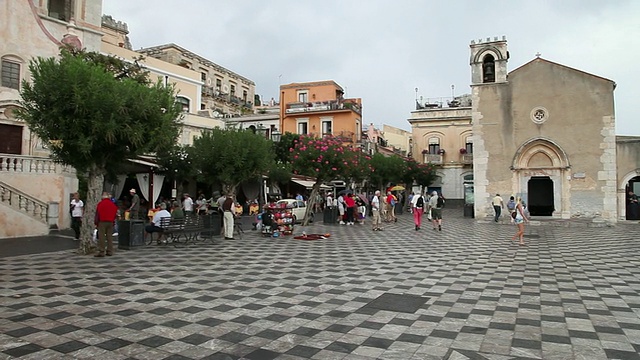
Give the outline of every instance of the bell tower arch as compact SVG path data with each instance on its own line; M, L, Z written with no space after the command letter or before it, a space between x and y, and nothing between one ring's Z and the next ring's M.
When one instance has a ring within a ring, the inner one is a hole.
M507 82L507 64L509 56L507 48L507 43L506 36L502 36L502 38L494 37L493 40L490 38L476 40L472 40L470 46L470 63L472 71L472 85L498 83L503 83Z

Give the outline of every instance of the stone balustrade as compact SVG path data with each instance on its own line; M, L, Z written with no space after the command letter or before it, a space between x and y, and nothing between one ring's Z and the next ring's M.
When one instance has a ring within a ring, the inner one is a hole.
M0 154L0 172L8 171L6 172L29 173L55 173L59 174L64 173L75 174L75 169L69 166L58 163L48 157L42 157L8 154Z
M36 199L4 183L0 182L0 201L5 204L38 220L50 225L51 221L55 222L58 220L54 218L50 220L49 208L49 204ZM57 219L57 214L54 215Z

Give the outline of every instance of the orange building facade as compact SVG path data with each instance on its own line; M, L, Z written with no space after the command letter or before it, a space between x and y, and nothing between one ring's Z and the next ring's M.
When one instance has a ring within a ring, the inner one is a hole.
M320 137L330 135L342 137L347 144L360 145L362 136L362 103L360 98L344 99L344 89L332 80L324 81L300 83L293 83L280 86L280 128L283 134L287 132L303 135L308 135Z

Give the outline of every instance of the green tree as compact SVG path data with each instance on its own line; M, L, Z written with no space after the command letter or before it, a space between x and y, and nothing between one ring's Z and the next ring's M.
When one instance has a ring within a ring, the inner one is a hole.
M300 138L294 141L294 147L290 149L292 166L295 174L305 175L314 178L315 182L309 199L309 203L307 207L303 226L307 225L309 221L312 208L320 188L321 182L332 180L338 178L344 178L351 165L352 160L358 158L354 153L361 150L343 146L343 140L329 136L318 138L311 136L300 136Z
M418 185L426 187L432 183L434 179L435 175L435 165L431 163L423 164L418 163L413 159L409 159L405 161L405 171L402 177L402 180L406 187L405 193L409 193L410 189L414 182Z
M273 167L274 158L273 145L271 141L248 130L236 129L220 129L216 128L202 133L200 137L194 138L193 149L193 166L199 173L199 180L211 185L218 183L222 184L224 193L235 193L237 186L246 181L259 179L263 174L267 174Z
M100 200L106 175L114 175L121 163L130 158L143 154L155 153L174 144L179 131L180 106L175 102L174 88L157 83L149 83L147 73L135 62L130 62L100 54L62 49L59 58L38 58L30 62L29 69L32 75L32 83L23 81L20 117L29 125L30 130L50 146L52 158L73 167L81 173L86 173L88 181L84 220L81 232L80 253L86 254L91 251L90 238L93 227L96 205Z
M197 174L193 165L193 151L192 146L176 144L173 147L158 154L158 161L167 177L176 183L177 194L181 194L184 181L195 177Z
M280 141L274 144L276 162L281 163L289 163L291 160L291 149L294 148L296 142L300 139L300 135L287 132L282 135Z
M379 153L375 153L370 160L372 170L370 177L371 183L378 187L376 188L384 192L386 185L390 183L398 183L402 181L402 178L405 173L406 165L404 159L397 156L385 156Z

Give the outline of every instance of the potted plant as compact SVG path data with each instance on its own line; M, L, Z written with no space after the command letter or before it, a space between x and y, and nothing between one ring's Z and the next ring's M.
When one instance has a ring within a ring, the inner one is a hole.
M467 152L466 148L462 148L458 151L460 151L460 154L467 154Z
M429 150L427 149L423 149L422 152L422 154L429 154Z
M438 154L443 155L445 154L445 150L443 149L439 149L438 152Z

